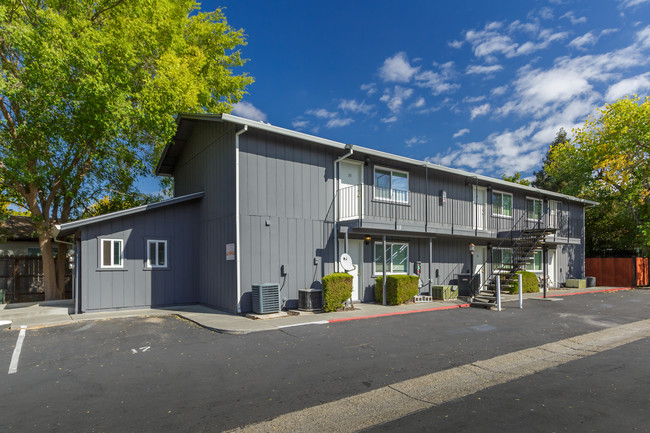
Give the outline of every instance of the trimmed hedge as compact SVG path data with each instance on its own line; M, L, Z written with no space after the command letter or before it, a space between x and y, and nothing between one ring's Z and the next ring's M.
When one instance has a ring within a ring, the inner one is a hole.
M351 297L353 288L353 276L346 273L332 273L322 278L323 288L324 310L328 312L336 311L343 306L344 302Z
M522 274L522 293L534 293L539 292L539 281L535 273L526 271L518 271L517 274ZM513 279L513 286L507 287L507 291L511 294L515 294L518 293L518 278Z
M392 305L397 305L402 304L418 294L418 283L419 277L410 275L387 275L386 288L386 292L387 304ZM375 302L382 303L383 301L383 276L376 278L375 292Z

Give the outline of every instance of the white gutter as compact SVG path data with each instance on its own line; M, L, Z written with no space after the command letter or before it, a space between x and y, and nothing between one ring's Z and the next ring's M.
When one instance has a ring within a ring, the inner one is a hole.
M240 226L240 181L239 177L240 171L239 136L248 130L248 125L244 125L243 129L235 132L235 171L236 169L235 180L236 183L235 188L236 192L235 205L236 227L236 241L235 245L236 263L236 280L237 312L241 314L241 262L240 249L241 245Z
M348 153L340 157L334 161L334 176L333 180L334 188L334 193L333 197L334 201L333 212L333 218L334 222L333 224L334 262L334 272L338 272L338 239L337 228L338 214L337 216L338 208L338 197L337 197L339 177L338 174L338 164L343 160L347 158L353 154L353 147L350 143L344 147L349 150Z

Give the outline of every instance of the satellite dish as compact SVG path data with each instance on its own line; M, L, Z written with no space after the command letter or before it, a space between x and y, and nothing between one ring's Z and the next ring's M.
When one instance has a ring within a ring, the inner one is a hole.
M346 271L350 271L355 269L355 265L353 263L352 259L349 254L345 253L343 253L340 258L340 264L342 268Z

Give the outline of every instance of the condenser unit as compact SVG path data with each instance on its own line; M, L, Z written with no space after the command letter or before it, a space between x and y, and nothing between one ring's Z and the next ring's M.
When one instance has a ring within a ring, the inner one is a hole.
M252 306L254 313L259 314L275 313L280 312L281 308L279 284L267 283L266 284L252 285Z

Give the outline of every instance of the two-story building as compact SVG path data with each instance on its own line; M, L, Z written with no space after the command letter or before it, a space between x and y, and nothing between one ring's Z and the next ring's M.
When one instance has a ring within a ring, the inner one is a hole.
M528 227L545 229L531 250L527 269L537 273L547 272L551 287L562 283L568 278L584 277L584 208L595 203L569 196L326 139L226 114L219 115L179 115L176 134L163 152L156 174L174 177L174 199L61 225L58 238L75 235L77 260L76 299L78 311L199 303L234 312L251 312L251 287L257 283L279 283L281 296L291 308L296 305L299 289L320 287L322 277L339 269L339 256L347 251L356 266L352 300L372 302L375 277L382 274L416 274L419 270L423 285L455 283L459 274L474 272L485 282L496 264L510 260L514 240Z

